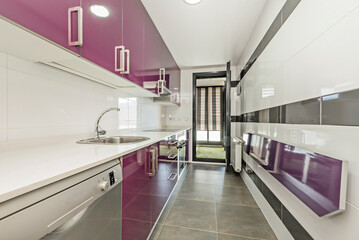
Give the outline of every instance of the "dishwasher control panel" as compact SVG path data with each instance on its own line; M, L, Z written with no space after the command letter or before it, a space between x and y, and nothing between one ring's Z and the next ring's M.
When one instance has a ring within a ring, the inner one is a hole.
M115 182L115 178L114 173L112 170L109 174L110 186L112 186Z

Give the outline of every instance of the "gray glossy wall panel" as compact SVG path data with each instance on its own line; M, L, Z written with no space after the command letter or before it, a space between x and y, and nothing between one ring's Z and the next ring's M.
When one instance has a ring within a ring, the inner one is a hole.
M315 98L317 99L312 99L295 103L290 104L282 106L282 116L281 123L292 124L320 124L320 98Z
M282 16L282 22L281 20L282 26L284 23L288 18L297 6L299 4L300 0L287 0L283 7L281 12Z
M331 95L322 97L322 124L335 125L344 125L359 126L359 90L355 90L353 91L345 92Z

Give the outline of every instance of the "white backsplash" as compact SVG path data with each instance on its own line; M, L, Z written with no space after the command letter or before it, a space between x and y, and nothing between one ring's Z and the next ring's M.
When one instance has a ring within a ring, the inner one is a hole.
M94 131L96 119L105 108L120 106L121 112L111 112L105 115L101 121L101 128L108 130L135 128L161 128L161 106L152 104L151 100L139 98L132 98L128 99L116 90L65 72L4 54L0 52L0 141L20 139L89 133Z

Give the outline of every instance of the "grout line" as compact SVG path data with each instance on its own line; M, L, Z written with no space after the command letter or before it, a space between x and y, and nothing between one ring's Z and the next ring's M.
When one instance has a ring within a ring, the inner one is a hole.
M6 78L5 76L6 92L6 139L8 142L9 138L9 132L8 134L9 126L9 91L8 87L9 83L8 78L8 54L6 54L5 69Z
M263 240L265 239L258 238L242 235L238 235L227 233L218 232L209 230L200 229L188 227L182 226L171 224L164 224L167 226L179 228L191 230L206 232L211 233L216 233L218 237L218 234L228 235L230 236L243 237L255 240Z

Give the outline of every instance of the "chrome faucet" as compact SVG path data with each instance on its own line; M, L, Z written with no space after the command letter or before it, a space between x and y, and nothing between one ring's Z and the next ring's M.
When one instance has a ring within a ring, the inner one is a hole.
M98 139L99 139L100 135L105 135L106 133L106 131L102 129L99 125L101 119L107 112L114 111L120 111L120 108L116 107L111 107L113 108L110 108L102 112L97 120L96 125L95 131Z

